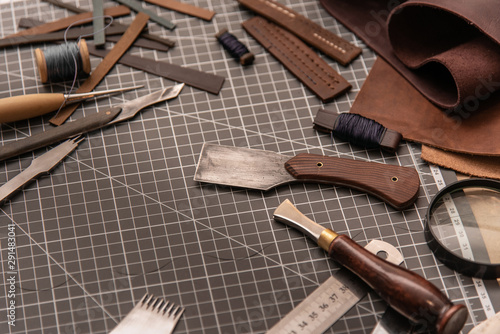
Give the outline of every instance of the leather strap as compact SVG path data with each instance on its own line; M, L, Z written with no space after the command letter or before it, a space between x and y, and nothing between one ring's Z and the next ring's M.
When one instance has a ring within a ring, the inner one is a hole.
M76 22L81 21L80 25L81 24L85 24L85 20L92 20L92 12L88 12L70 16L38 26L34 27L30 29L24 30L12 35L7 36L4 38L8 38L16 36L40 34L52 32L65 29ZM108 8L104 11L105 14L113 17L117 17L126 15L130 14L130 9L124 6L118 6L114 7Z
M294 34L305 42L321 51L335 60L344 66L348 64L361 53L361 49L315 23L300 14L285 6L273 0L238 0L239 3L289 31Z
M166 38L161 37L143 32L133 45L161 51L166 51L170 48L175 46L175 42ZM61 0L41 0L66 9L75 13L85 13L86 10L73 5L73 4L60 1ZM115 43L120 39L113 37L108 37L107 40ZM126 27L124 29L129 27L115 21L114 20L113 25ZM165 45L163 46L159 46L158 43ZM149 44L147 40L153 41ZM165 50L165 46L168 48Z
M169 63L132 55L124 54L119 62L122 64L162 77L178 82L182 82L188 85L208 92L214 94L219 94L225 79L224 77L192 69ZM89 44L88 48L91 55L102 57L105 57L109 51L103 50L99 50Z
M146 2L168 9L199 18L207 21L211 21L216 12L203 8L198 7L187 3L184 3L173 0L145 0Z
M352 86L322 59L309 47L292 34L285 30L261 17L256 16L242 23L243 28L252 36L267 50L274 56L291 72L320 98L324 102L328 102L340 94L349 90Z
M93 10L93 42L96 47L104 47L105 43L105 31L104 33L105 23L103 1L101 0L92 0Z
M7 45L18 45L22 44L52 41L64 41L64 32L54 32L46 34L22 36L11 38L7 40L0 40L0 47L3 41ZM150 35L143 32L136 40L133 45L133 46L146 48L161 51L167 51L176 44L172 41L159 37L157 41L151 39L141 38L141 36ZM117 43L128 27L129 26L114 23L106 29L106 41ZM71 29L67 32L68 40L76 39L82 35L92 33L92 28L82 28L78 30ZM44 23L38 20L27 18L23 18L18 22L19 27L30 28ZM19 42L16 44L13 42Z
M115 45L107 55L83 83L75 93L83 93L92 91L113 67L116 63L129 48L133 43L140 33L145 27L149 19L149 16L143 13L138 13L129 27L120 40ZM68 117L77 109L80 104L77 103L62 109L49 121L55 125L60 125L65 122Z
M172 30L175 28L175 24L170 21L159 16L155 13L150 10L143 8L141 3L135 0L114 0L125 5L137 12L147 14L150 18L153 21L166 28L170 30Z

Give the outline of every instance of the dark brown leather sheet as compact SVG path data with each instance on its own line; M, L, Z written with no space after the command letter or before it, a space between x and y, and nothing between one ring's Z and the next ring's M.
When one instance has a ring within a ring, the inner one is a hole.
M446 0L411 0L407 1L381 0L319 0L325 9L338 20L355 33L417 88L424 96L441 108L462 108L477 109L478 104L491 95L491 90L500 90L500 32L499 15L500 3L496 0L474 0L468 1Z
M355 113L377 121L386 127L401 133L404 139L417 142L449 151L478 155L495 156L500 156L500 93L492 94L491 98L482 103L482 110L476 113L465 110L455 114L441 110L423 96L403 77L383 59L377 59L350 110L351 113Z

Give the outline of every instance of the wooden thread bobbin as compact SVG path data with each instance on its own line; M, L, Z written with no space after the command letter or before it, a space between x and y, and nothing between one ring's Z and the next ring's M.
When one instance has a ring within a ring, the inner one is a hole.
M43 51L39 47L35 51L35 56L36 62L41 80L42 83L47 83L50 79L50 75L45 55ZM81 39L78 44L79 53L81 60L82 65L81 72L85 73L86 75L90 74L91 69L90 58L87 44L85 39ZM66 79L72 79L71 77Z

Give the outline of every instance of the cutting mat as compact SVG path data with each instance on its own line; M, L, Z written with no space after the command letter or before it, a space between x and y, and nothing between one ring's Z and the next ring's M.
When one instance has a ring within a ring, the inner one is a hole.
M428 279L450 296L453 301L466 304L470 314L464 333L492 313L500 311L499 286L494 282L478 282L486 287L481 291L471 279L457 274L437 262L427 247L422 233L425 209L438 188L431 169L420 159L420 145L403 142L397 155L356 147L313 130L312 121L319 107L345 112L349 110L375 59L374 53L324 11L317 1L279 1L364 49L362 55L346 68L327 58L323 58L354 85L350 92L325 105L242 30L240 23L254 15L233 1L190 0L185 2L214 10L217 14L211 23L149 5L145 6L178 25L172 33L153 23L149 25L151 32L177 41L177 46L167 53L131 48L131 53L205 71L227 77L222 90L217 96L187 86L177 99L146 109L131 121L91 133L69 157L50 174L31 184L0 208L1 266L4 278L0 293L0 333L108 333L146 292L166 298L187 308L174 333L263 333L339 268L327 258L324 252L301 234L273 221L272 212L287 197L305 214L324 226L349 235L362 245L373 239L380 239L395 245L403 253L407 267ZM192 180L199 153L204 142L269 150L290 155L307 152L414 167L419 170L422 186L415 206L403 212L395 211L380 201L363 193L342 187L295 184L264 192L196 183ZM37 76L32 45L0 50L0 97L42 92L64 92L70 84L41 85ZM73 119L173 84L168 80L118 64L97 88L107 89L144 84L143 89L85 103L74 115ZM46 2L18 1L0 5L1 36L15 32L18 19L29 16L48 22L71 14ZM332 327L331 333L370 333L387 306L373 292ZM223 50L213 36L225 26L257 55L253 66L242 67ZM3 143L42 131L48 127L48 116L0 126L0 139ZM7 241L9 224L15 226L17 267L15 271L15 328L7 323L10 290ZM15 176L47 149L42 149L0 163L0 185ZM441 170L445 182L454 181L455 174ZM75 2L84 8L91 9L91 0ZM129 16L118 20L129 24L133 18ZM92 57L93 69L101 60Z

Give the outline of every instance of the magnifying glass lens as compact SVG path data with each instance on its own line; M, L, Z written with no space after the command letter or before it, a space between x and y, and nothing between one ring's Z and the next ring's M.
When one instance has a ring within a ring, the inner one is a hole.
M426 234L429 245L439 259L446 264L456 270L470 276L491 278L500 276L500 188L494 188L470 186L453 188L448 192L439 193L433 201L428 213L427 228Z

